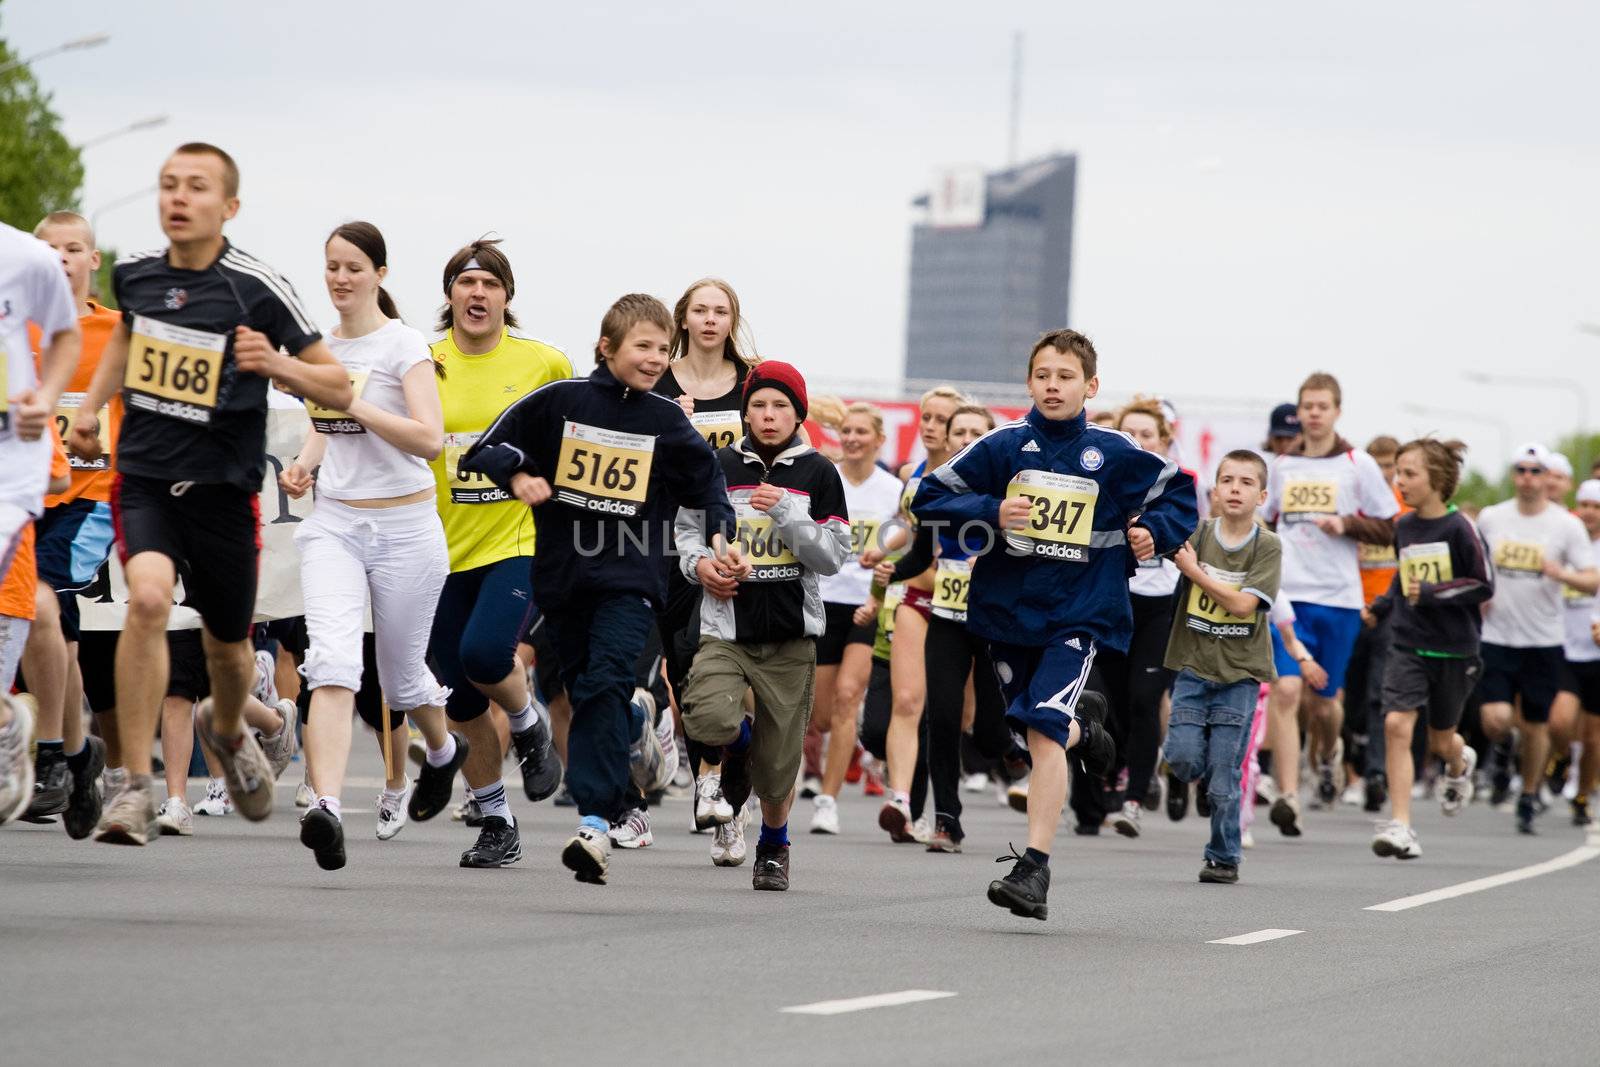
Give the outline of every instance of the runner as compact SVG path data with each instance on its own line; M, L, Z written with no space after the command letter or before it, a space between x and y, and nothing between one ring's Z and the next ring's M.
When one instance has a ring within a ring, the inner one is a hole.
M105 745L100 739L85 735L83 720L83 677L78 663L79 621L77 593L94 580L111 549L112 529L109 500L112 479L107 456L90 464L73 457L70 486L60 494L47 496L45 512L37 523L38 605L23 658L23 670L39 703L35 799L27 814L34 819L59 813L70 837L81 840L91 834L102 812L97 780L105 764ZM59 403L53 423L63 440L119 316L89 299L89 285L101 262L88 221L74 212L47 214L33 233L56 251L73 294L82 334L82 359ZM106 443L115 439L121 414L121 399L114 399L103 420ZM39 354L39 331L30 329L35 355Z
M1335 433L1343 398L1337 378L1321 372L1310 375L1300 386L1298 408L1302 438L1295 448L1273 460L1264 517L1276 525L1282 542L1282 590L1292 601L1299 638L1327 673L1327 684L1309 695L1309 758L1321 804L1334 804L1341 792L1343 709L1338 697L1361 622L1362 598L1357 543L1386 543L1392 538L1396 501L1376 462ZM1298 792L1300 746L1298 720L1302 692L1300 664L1290 658L1280 642L1274 641L1276 680L1269 724L1279 794L1270 816L1284 836L1298 836L1303 832Z
M271 811L273 778L266 756L243 720L255 663L250 638L259 556L258 492L264 476L268 378L318 403L342 409L351 397L348 379L307 318L289 284L270 268L229 244L222 227L239 212L237 165L227 153L211 144L180 145L163 166L159 180L160 221L170 246L121 260L113 272L113 290L122 315L73 423L70 444L81 459L96 460L101 452L99 411L121 387L126 411L116 443L113 513L130 596L116 661L118 724L128 782L101 818L97 840L138 845L146 843L157 815L149 777L155 725L167 682L166 627L179 577L203 620L205 652L213 695L197 713L201 737L220 758L234 806L249 819L264 819Z
M1260 450L1269 458L1290 453L1298 443L1301 433L1301 429L1298 404L1293 403L1284 403L1275 407L1270 416L1268 435Z
M482 473L460 469L460 460L508 405L552 382L572 378L572 364L561 350L514 332L518 319L508 305L516 294L512 267L495 240L478 240L456 251L443 270L445 300L437 327L446 334L431 347L440 369L438 388L443 414L444 448L430 463L435 478L437 503L449 549L449 568L434 617L429 649L439 681L450 689L445 711L469 744L463 773L482 819L478 840L460 858L462 868L505 867L521 858L520 836L506 796L500 770L505 749L488 712L490 700L507 712L526 797L535 803L552 795L561 782L561 762L553 748L549 722L535 705L515 649L533 611L531 558L535 555L535 523L526 508Z
M1026 417L988 435L923 481L912 506L920 521L938 519L951 523L1004 534L1006 546L977 554L968 601L968 627L989 642L1013 727L1026 730L1033 766L1028 801L1028 848L1001 859L1015 861L1010 873L989 885L989 901L1022 917L1046 918L1050 852L1067 794L1067 750L1083 745L1078 757L1084 773L1103 776L1115 760L1114 746L1104 728L1105 701L1083 690L1099 644L1125 651L1133 624L1125 583L1136 561L1175 551L1193 531L1197 515L1192 477L1170 462L1140 449L1119 433L1087 426L1082 406L1098 392L1097 354L1088 337L1066 328L1042 335L1028 360L1028 391L1035 405Z
M837 801L857 747L858 719L870 679L877 626L875 618L858 625L853 616L870 599L873 574L865 559L879 542L881 529L897 515L903 485L875 461L885 441L882 413L872 405L860 402L849 405L839 430L843 457L838 466L852 533L852 556L836 574L824 576L819 583L827 625L817 644L814 716L824 723L828 738L822 786L815 798L810 832L836 835L840 831Z
M1564 688L1575 695L1582 710L1580 734L1582 748L1576 794L1571 801L1571 822L1580 827L1594 824L1588 804L1600 780L1600 600L1569 588L1564 590L1565 654L1569 674ZM1598 558L1600 554L1600 480L1589 479L1577 488L1575 513L1585 527Z
M806 730L811 715L817 640L826 628L818 575L836 575L850 557L851 533L842 483L837 469L798 435L807 411L806 381L793 366L769 360L749 371L742 413L751 431L738 442L716 453L736 516L742 554L752 568L736 586L718 573L717 561L709 557L695 523L680 515L676 538L684 572L707 589L701 608L701 643L683 690L685 732L703 744L722 748L722 789L738 821L752 792L759 799L762 823L752 877L754 890L786 891L790 883L789 812L794 801ZM745 716L745 690L754 693L754 721Z
M1568 506L1568 499L1572 492L1574 475L1572 464L1566 455L1557 451L1550 451L1548 457L1550 467L1547 473L1545 489L1548 501L1564 508Z
M552 383L508 407L463 459L461 471L485 477L535 511L542 541L533 572L534 593L546 620L572 704L567 781L582 820L562 851L562 861L582 883L604 884L608 877L611 826L626 815L628 782L648 793L671 779L651 719L652 707L635 697L635 667L665 596L665 571L672 514L679 506L706 512L706 535L718 550L704 565L731 582L743 569L737 553L718 540L733 530L733 517L714 454L677 405L650 393L666 369L673 319L655 298L632 293L613 304L602 321L594 369L587 379Z
M1388 791L1385 770L1385 711L1381 692L1386 659L1392 642L1387 629L1387 618L1379 620L1371 612L1372 604L1389 590L1398 568L1394 545L1362 543L1357 546L1363 597L1363 626L1357 637L1346 672L1344 741L1347 776L1350 782L1341 798L1341 803L1362 804L1367 811L1380 812ZM1402 515L1410 510L1393 484L1400 441L1385 434L1368 441L1365 451L1374 459L1394 494Z
M1471 800L1477 755L1457 731L1465 705L1483 669L1479 654L1482 605L1494 595L1494 576L1475 526L1448 501L1458 486L1466 446L1423 437L1399 449L1395 484L1411 511L1397 520L1395 545L1399 568L1388 593L1373 604L1373 613L1387 619L1393 645L1387 657L1383 683L1387 779L1390 786L1391 821L1380 825L1371 845L1376 856L1412 859L1422 855L1411 821L1413 770L1412 740L1419 715L1426 709L1428 750L1446 763L1442 812L1453 817Z
M1538 792L1549 749L1548 720L1563 671L1564 627L1561 602L1564 587L1592 597L1600 583L1592 542L1583 523L1547 498L1549 451L1535 442L1519 447L1512 464L1515 498L1483 509L1477 523L1496 570L1497 590L1486 611L1482 635L1483 681L1482 725L1485 733L1493 742L1508 738L1513 724L1513 703L1520 701L1514 720L1520 739L1521 794L1516 803L1516 825L1519 833L1534 834ZM1495 803L1509 791L1509 769L1495 768Z
M1175 565L1184 578L1178 597L1183 612L1173 620L1164 664L1176 672L1165 758L1181 782L1205 782L1212 831L1198 878L1201 883L1236 884L1241 860L1241 776L1260 690L1274 676L1268 617L1277 592L1282 550L1276 536L1255 523L1255 513L1266 501L1267 465L1255 452L1241 450L1228 453L1219 463L1212 496L1218 516L1203 523L1175 555Z
M346 862L340 795L351 741L351 718L363 677L363 621L370 607L378 679L392 719L361 708L391 771L377 802L379 840L392 838L410 817L427 820L447 806L456 774L469 756L467 739L445 729L443 706L448 695L424 662L435 608L450 566L428 463L442 452L443 418L430 348L421 334L404 323L382 283L387 273L387 244L375 225L357 221L336 227L325 242L325 283L340 320L328 343L350 376L354 399L343 412L309 406L312 428L297 458L279 480L290 497L301 498L317 482L316 507L296 531L309 644L304 671L311 697L304 741L308 774L317 797L300 822L300 838L324 870L339 870ZM427 750L416 791L409 798L405 764L408 715L423 732Z

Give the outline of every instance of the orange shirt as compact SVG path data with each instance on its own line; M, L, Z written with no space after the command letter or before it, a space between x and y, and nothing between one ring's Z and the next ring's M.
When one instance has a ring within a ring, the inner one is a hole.
M10 568L0 586L0 615L31 620L36 618L35 598L37 587L34 523L30 521L25 526ZM70 470L65 451L58 438L52 453L50 475L52 480L66 476Z
M1359 544L1359 561L1364 603L1369 608L1374 600L1388 591L1397 569L1397 559L1393 541L1386 545ZM1391 487L1401 514L1413 510L1405 504L1398 491Z
M82 354L79 365L68 385L55 419L58 439L64 440L77 413L78 402L89 387L106 344L121 318L120 313L90 302L89 311L79 316L79 323L82 334ZM103 455L93 465L87 464L75 457L70 457L72 482L66 493L46 497L46 506L53 506L81 498L96 501L109 501L114 474L112 456L123 413L120 390L101 414ZM30 337L37 361L40 343L37 327L30 323Z

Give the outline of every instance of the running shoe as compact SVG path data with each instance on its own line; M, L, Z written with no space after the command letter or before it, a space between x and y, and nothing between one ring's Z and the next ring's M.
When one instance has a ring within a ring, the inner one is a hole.
M484 816L480 805L468 787L466 796L462 803L452 812L452 821L458 821L471 828L482 828Z
M1445 775L1440 793L1441 810L1445 816L1454 816L1471 801L1474 791L1473 781L1477 763L1477 752L1470 746L1463 746L1464 771L1460 776Z
M536 706L534 723L524 730L512 733L511 740L520 767L525 795L530 801L539 802L550 797L561 784L563 767L560 759L553 747L550 730L542 707Z
M212 699L208 698L201 702L195 718L199 736L222 765L229 795L236 810L247 819L254 821L265 820L271 812L275 774L261 746L256 740L253 731L245 729L238 738L226 739L216 733L213 725L214 707ZM286 722L284 730L292 733L292 725Z
M1170 821L1180 821L1187 816L1189 803L1189 785L1177 777L1169 767L1166 773L1167 784L1166 793L1166 813Z
M752 875L752 888L757 891L786 891L790 885L789 867L791 851L789 845L766 845L758 843Z
M752 786L749 768L749 748L739 754L725 748L721 764L721 787L723 795L729 804L736 810L742 808L748 799Z
M1147 810L1156 810L1160 808L1162 803L1162 777L1159 773L1152 776L1146 790L1145 795L1141 802L1141 807Z
M1552 794L1559 795L1565 790L1571 768L1570 750L1559 756L1552 754L1547 761L1546 778L1547 787Z
M964 835L958 819L941 816L936 821L934 831L926 844L926 852L957 854L961 852Z
M1263 773L1258 778L1255 793L1255 803L1260 804L1270 804L1275 803L1280 794L1276 780L1271 774Z
M1270 811L1270 819L1284 837L1297 837L1302 835L1300 806L1297 797L1281 795L1274 802Z
M1340 805L1359 806L1364 805L1366 790L1363 782L1353 782L1346 786L1339 799Z
M916 843L926 845L932 838L934 830L930 817L926 813L913 822L911 829L912 840Z
M126 785L127 773L124 768L118 767L116 768L107 768L103 773L101 778L102 798L102 805L109 805L114 799L117 793Z
M1208 779L1202 778L1196 782L1194 803L1196 815L1201 818L1210 818L1211 808Z
M693 808L694 831L699 832L728 822L734 818L734 809L722 793L720 773L710 773L698 780Z
M572 795L564 778L562 784L552 798L552 804L556 807L572 808L576 807L576 801Z
M225 781L220 778L209 779L204 798L192 809L196 816L216 817L231 815L235 809L228 794Z
M324 804L320 803L307 811L300 819L300 839L302 844L313 851L316 862L321 869L329 871L341 869L347 864L342 823Z
M1013 844L1010 854L997 858L996 863L1014 862L1012 870L1002 878L991 882L987 892L988 900L997 906L1007 908L1013 915L1046 921L1048 915L1047 898L1050 880L1050 872L1047 866L1035 864L1015 852Z
M1586 827L1594 825L1594 820L1590 813L1588 797L1580 796L1572 799L1569 803L1571 815L1571 825L1579 827Z
M1380 813L1387 800L1387 779L1385 774L1381 772L1374 772L1366 777L1363 784L1364 794L1363 810L1368 813Z
M814 809L809 831L814 834L836 835L840 833L837 799L827 794L818 794L814 801Z
M67 808L63 815L64 827L70 838L81 841L93 832L103 810L102 797L99 780L105 765L105 744L100 738L90 735L85 737L86 761L84 769L73 773L73 782Z
M514 824L499 816L483 816L479 836L474 845L463 853L460 860L460 866L466 868L493 868L506 867L522 858L519 832Z
M298 711L293 701L281 699L274 704L267 704L279 713L283 721L282 729L271 735L261 735L261 747L271 767L273 782L281 775L293 758L297 749L296 727L298 720Z
M668 796L676 797L689 794L694 786L693 773L686 759L680 759L678 767L674 774L672 785L667 790ZM674 745L676 745L676 737L674 737Z
M429 820L447 808L455 779L467 759L470 747L464 735L451 730L450 735L455 742L456 750L451 759L444 765L436 767L427 764L425 753L407 808L410 819L420 822Z
M192 836L194 831L193 815L184 798L177 796L169 796L161 805L157 813L157 823L160 834L164 836Z
M1393 820L1379 825L1371 844L1374 854L1380 857L1403 859L1412 859L1421 857L1420 845L1413 829L1404 823Z
M1238 882L1238 868L1234 865L1220 863L1207 859L1199 872L1198 879L1199 883L1222 884L1234 884Z
M820 792L822 788L822 782L820 776L812 774L808 774L803 776L799 791L800 799L814 799Z
M1108 712L1108 704L1105 697L1096 691L1084 691L1078 700L1075 715L1080 725L1080 740L1072 749L1084 769L1093 779L1104 779L1115 764L1117 754L1116 743L1103 726Z
M408 782L399 794L390 794L385 790L380 792L375 802L377 814L376 834L377 840L384 841L392 839L404 828L408 820L408 793L414 792L414 787Z
M1492 810L1501 811L1511 802L1511 779L1509 774L1502 771L1493 775L1489 803Z
M913 843L915 839L911 831L913 821L908 804L892 798L881 807L878 819L879 827L886 831L895 843Z
M1113 827L1120 835L1131 838L1136 838L1140 836L1140 824L1141 808L1138 802L1130 800L1123 803L1120 813L1113 819Z
M863 761L866 756L866 751L858 740L853 750L850 761L847 767L845 778L846 784L857 784L862 780L863 772Z
M1253 849L1255 845L1255 841L1251 830L1246 829L1241 832L1241 847L1245 849Z
M647 810L642 808L633 808L620 821L613 823L607 835L616 848L633 849L648 847L654 844L650 818Z
M1025 777L1013 781L1006 787L1006 801L1012 810L1023 814L1027 812L1029 789L1029 778Z
M676 784L681 764L681 753L677 742L675 716L669 703L661 712L659 720L655 725L655 732L663 754L663 776L657 779L657 789L650 792L668 791Z
M1518 832L1527 835L1533 835L1537 833L1534 823L1539 813L1535 797L1525 794L1519 796L1516 803L1515 824Z
M96 840L107 843L142 846L159 833L151 776L145 775L130 775L114 801L106 807L96 831Z
M310 784L307 770L307 775L297 787L295 792L294 801L295 808L308 809L315 803L316 798L315 791Z
M653 724L655 708L654 698L644 689L635 689L631 704L643 713L643 720L639 735L631 744L629 753L630 773L633 784L641 793L648 794L665 787L675 767L667 767L661 740ZM666 716L670 720L670 710Z
M606 884L609 862L610 840L608 835L591 826L580 825L564 847L561 858L564 865L574 872L575 880L591 884L602 885Z
M964 777L961 784L961 791L971 794L981 794L987 790L990 780L988 775L975 772Z
M254 674L250 694L268 707L273 707L279 699L275 681L276 664L274 655L266 650L257 650L254 654Z
M31 801L23 818L32 821L63 813L66 809L71 791L71 776L64 756L58 752L34 761L34 786Z
M745 826L746 818L741 810L740 816L715 827L710 851L713 864L720 867L735 867L743 864L747 856L747 848L745 834Z
M886 791L878 761L869 756L862 759L862 779L863 795L869 797L879 797L885 795Z

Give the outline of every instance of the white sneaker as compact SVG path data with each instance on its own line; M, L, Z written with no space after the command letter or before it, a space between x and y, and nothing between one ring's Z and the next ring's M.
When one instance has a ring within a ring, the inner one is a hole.
M24 813L32 802L35 782L34 763L30 750L34 740L35 716L30 702L0 692L0 698L11 713L10 721L0 731L0 824L10 821Z
M646 794L662 789L670 780L676 766L667 767L661 739L654 726L655 701L647 690L635 688L631 703L643 711L644 719L640 734L630 747L630 773L634 786Z
M681 761L681 755L676 736L676 725L673 711L670 704L661 710L660 720L655 727L655 731L662 748L665 780L661 782L660 789L666 790L676 783Z
M414 785L408 780L399 795L393 797L386 791L381 791L376 800L377 818L376 835L378 840L390 840L402 830L408 821L407 804Z
M732 807L722 794L720 773L711 773L701 778L697 784L695 802L693 806L693 826L697 833L711 828L716 825L725 824L734 818L734 812Z
M1463 753L1464 770L1462 776L1452 776L1447 774L1443 777L1440 797L1442 813L1447 816L1455 816L1465 806L1470 803L1474 794L1474 776L1477 765L1477 752L1470 746L1464 746Z
M1391 857L1401 859L1412 859L1421 857L1421 850L1414 830L1406 824L1395 821L1391 821L1380 825L1372 841L1372 850L1378 857Z
M182 797L170 796L162 804L158 810L157 823L161 835L192 836L194 831L193 814Z
M581 824L573 835L567 842L562 853L562 863L574 872L576 880L592 884L606 884L608 873L611 842L608 834L588 825Z
M283 719L283 727L273 735L261 735L260 742L271 768L274 781L282 774L297 750L297 738L298 710L293 702L286 699L281 699L267 706L277 711Z
M254 677L250 693L268 707L273 707L279 698L275 683L276 662L272 653L265 650L259 650L254 653Z
M962 792L973 794L981 794L987 790L989 783L989 777L982 773L973 773L964 778L961 785Z
M127 782L127 772L125 768L108 768L103 771L101 778L103 805L108 807Z
M800 783L799 796L803 799L813 799L822 792L822 782L820 777L815 775L804 775Z
M205 797L193 808L193 813L198 816L224 816L232 814L234 810L233 803L227 792L225 779L213 778L208 781Z
M1258 778L1255 793L1258 802L1270 805L1278 799L1279 793L1279 788L1273 776L1269 774L1261 774Z
M1135 801L1126 801L1122 806L1121 810L1113 820L1113 827L1119 835L1131 838L1136 838L1140 836L1140 826L1141 806Z
M933 836L933 829L932 820L926 812L922 817L916 820L911 826L910 832L913 839L916 843L927 845Z
M1029 790L1029 778L1023 778L1011 783L1007 790L1007 802L1014 811L1026 814Z
M631 809L622 821L613 824L608 832L608 836L615 847L627 849L635 849L652 846L653 837L649 815L645 809Z
M1247 849L1252 849L1255 843L1252 831L1248 829L1244 829L1241 834L1241 847Z
M315 803L315 791L310 785L308 780L303 779L295 791L294 801L295 807L301 809L308 809Z
M809 831L814 834L823 834L836 835L840 833L838 811L836 798L826 794L818 794L814 799L814 810Z
M744 825L746 820L743 811L739 816L725 823L718 824L715 828L710 852L713 864L720 867L734 867L742 865L745 861L747 854Z
M1362 806L1365 802L1365 784L1357 782L1348 785L1340 796L1341 805Z

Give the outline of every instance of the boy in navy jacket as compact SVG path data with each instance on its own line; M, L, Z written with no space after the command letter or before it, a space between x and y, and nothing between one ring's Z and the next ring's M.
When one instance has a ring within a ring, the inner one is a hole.
M1104 700L1083 690L1100 644L1125 652L1133 628L1127 581L1138 561L1172 553L1186 541L1198 521L1193 477L1163 457L1140 449L1126 435L1087 424L1083 404L1098 392L1097 355L1087 336L1066 328L1045 334L1035 343L1028 365L1028 391L1035 405L1025 418L993 430L922 481L911 508L921 521L951 526L968 547L978 547L969 590L968 627L987 642L1008 703L1007 719L1026 734L1034 769L1030 783L1028 848L1005 877L990 884L988 899L1020 916L1046 919L1050 852L1067 793L1066 749L1078 747L1085 772L1102 775L1114 757L1114 746L1103 728Z

